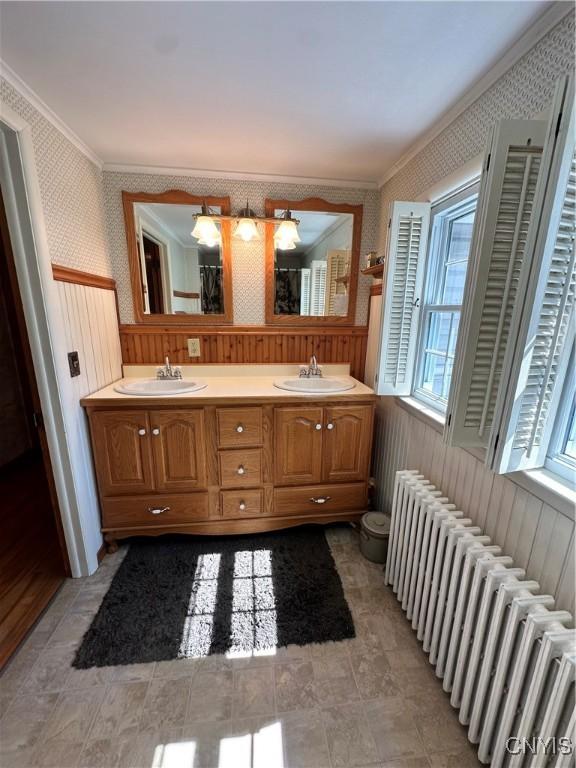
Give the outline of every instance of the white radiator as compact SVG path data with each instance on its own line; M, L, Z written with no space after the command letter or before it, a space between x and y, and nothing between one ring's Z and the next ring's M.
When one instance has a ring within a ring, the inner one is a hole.
M513 561L422 475L413 469L396 472L385 583L391 585L448 694L462 724L468 727L468 739L477 745L480 762L515 768L562 768L575 763L570 744L576 745L575 693L576 633L570 612L554 610L554 598L540 593L538 582L527 580L524 569L514 567Z

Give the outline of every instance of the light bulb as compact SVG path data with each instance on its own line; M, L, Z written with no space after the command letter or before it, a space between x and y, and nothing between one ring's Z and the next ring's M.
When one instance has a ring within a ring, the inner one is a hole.
M234 231L233 236L247 242L256 239L260 239L260 235L257 228L255 221L249 218L242 218L237 224Z
M296 244L293 240L283 239L275 239L275 247L280 250L292 250L296 248Z
M297 242L300 242L300 238L298 232L297 227L295 222L291 220L284 220L279 226L274 236L276 246L282 250L287 250L295 248Z
M221 242L221 235L212 217L205 215L201 215L197 217L195 226L191 234L194 238L198 239L199 243L211 247Z

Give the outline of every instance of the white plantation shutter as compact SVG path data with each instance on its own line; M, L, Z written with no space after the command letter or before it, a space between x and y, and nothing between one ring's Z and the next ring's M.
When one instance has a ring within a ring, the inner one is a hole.
M327 275L326 282L325 315L333 315L337 314L335 303L335 296L338 294L346 294L346 288L343 282L338 282L338 279L346 276L349 270L350 255L350 251L346 250L332 250L327 252Z
M324 316L326 286L326 280L327 266L325 261L315 260L311 262L311 290L310 315L315 316Z
M407 395L411 393L418 331L418 321L420 310L431 207L429 203L394 202L391 211L390 227L382 321L381 345L376 387L377 393L381 395Z
M308 267L301 269L301 283L300 306L300 315L306 316L310 314L310 293L311 271Z
M524 300L517 303L512 319L515 332L514 344L510 343L505 362L510 378L502 382L486 463L501 473L543 466L575 334L575 299L576 279L575 256L576 216L576 150L573 82L564 79L558 88L542 163L540 216L533 223L527 244L529 269L526 269Z
M517 292L520 274L525 261L527 233L533 216L534 202L546 133L546 122L513 120L500 122L493 131L483 168L477 215L475 221L463 302L463 311L456 349L455 363L448 406L445 433L449 443L460 446L486 446L489 438Z

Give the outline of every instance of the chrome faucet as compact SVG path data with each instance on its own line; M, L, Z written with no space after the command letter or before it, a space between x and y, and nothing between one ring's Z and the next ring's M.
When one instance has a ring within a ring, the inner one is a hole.
M173 367L170 363L168 355L165 359L165 366L157 368L156 377L158 379L164 379L177 380L182 379L182 372L180 367L177 366Z
M299 377L322 377L322 372L321 368L318 364L316 356L313 354L310 359L309 367L300 367Z

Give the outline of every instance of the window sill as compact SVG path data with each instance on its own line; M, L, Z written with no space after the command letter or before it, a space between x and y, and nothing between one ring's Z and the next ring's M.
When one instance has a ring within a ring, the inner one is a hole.
M576 498L576 491L570 483L558 475L546 469L536 469L518 472L503 476L549 505L571 520L575 520ZM414 397L396 397L395 402L406 411L441 434L443 433L445 421L443 414L433 410ZM480 462L484 462L484 449L464 449Z
M443 414L428 406L413 396L397 397L395 398L398 405L411 414L416 416L422 421L433 428L438 432L443 433L445 422L445 418Z

